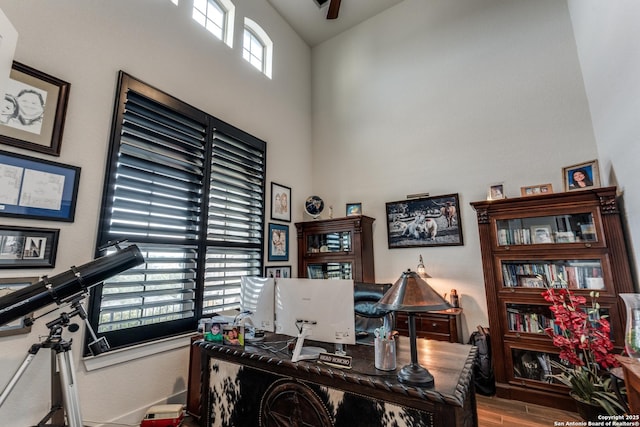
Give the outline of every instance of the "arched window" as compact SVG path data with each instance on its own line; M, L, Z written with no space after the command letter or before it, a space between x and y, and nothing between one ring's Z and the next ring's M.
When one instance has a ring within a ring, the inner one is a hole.
M233 47L233 26L235 11L235 6L228 0L194 0L192 16L194 20L200 24L230 47Z
M243 58L246 60L268 77L272 78L272 67L273 43L264 30L254 21L245 17L245 23L243 43Z

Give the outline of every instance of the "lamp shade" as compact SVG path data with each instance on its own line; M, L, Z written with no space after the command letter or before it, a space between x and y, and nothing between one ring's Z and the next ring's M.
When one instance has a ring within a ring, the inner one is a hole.
M441 296L423 279L415 272L408 270L401 275L401 276L379 301L377 305L380 309L393 311L414 312L422 312L440 310L451 308L453 307Z

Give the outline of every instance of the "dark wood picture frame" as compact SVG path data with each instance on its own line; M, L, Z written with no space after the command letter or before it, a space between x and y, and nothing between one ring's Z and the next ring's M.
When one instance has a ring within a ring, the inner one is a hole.
M0 143L47 154L55 156L59 156L71 84L62 80L18 62L14 61L7 90L4 97L4 106L12 108L10 113L3 113L0 117ZM28 97L39 104L37 111L29 111ZM22 103L21 98L27 102Z
M271 181L271 219L287 222L291 222L291 209L290 205L291 197L291 188Z
M38 277L22 277L20 278L0 278L0 297L23 288L30 286L38 281ZM25 318L33 318L33 312L23 318L10 322L4 325L0 325L0 337L28 333L31 331L31 325L25 321Z
M7 268L51 268L55 267L57 248L59 237L59 229L53 229L26 227L8 226L0 225L0 269Z
M268 232L268 261L289 261L289 226L273 223L269 223Z
M70 222L74 221L77 194L81 168L0 150L0 186L4 191L0 196L0 216L5 216Z
M464 244L461 223L459 198L458 193L431 197L422 197L386 203L387 230L388 244L389 249L398 248L442 246L456 246Z

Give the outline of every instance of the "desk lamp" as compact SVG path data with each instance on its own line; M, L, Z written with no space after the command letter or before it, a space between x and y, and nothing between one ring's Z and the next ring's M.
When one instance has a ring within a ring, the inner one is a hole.
M418 362L416 337L415 318L414 313L425 312L451 308L450 304L434 290L430 286L430 285L417 274L409 269L405 272L384 295L377 304L380 309L394 311L406 312L408 316L411 359L411 363L403 367L398 374L398 380L403 383L424 387L433 387L434 383L433 377L426 368L422 367Z

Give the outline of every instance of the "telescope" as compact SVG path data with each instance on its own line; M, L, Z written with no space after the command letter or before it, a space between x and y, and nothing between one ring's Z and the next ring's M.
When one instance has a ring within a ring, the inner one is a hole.
M143 263L144 259L140 251L136 245L132 245L124 249L120 249L114 253L94 260L78 267L73 266L67 271L52 277L46 277L34 284L11 293L0 298L0 326L21 318L36 310L53 303L60 305L77 295L85 293L93 286L113 276Z
M52 388L51 409L37 426L53 426L84 427L79 403L77 384L71 351L72 341L63 339L62 332L66 327L72 332L78 330L77 326L69 323L72 317L79 316L85 320L94 340L89 346L94 355L108 348L105 338L97 339L87 320L81 301L91 287L130 268L140 265L145 261L136 244L121 250L117 242L109 242L102 249L113 245L117 248L116 252L94 260L79 267L72 266L68 271L49 278L45 276L39 282L0 298L0 325L16 320L50 304L54 303L58 305L69 304L73 311L61 314L58 319L48 322L46 326L50 330L49 335L45 340L31 346L26 357L0 395L0 407L3 405L20 378L41 348L51 348L51 382ZM52 424L44 424L50 420Z

